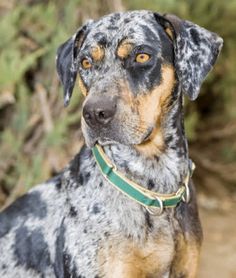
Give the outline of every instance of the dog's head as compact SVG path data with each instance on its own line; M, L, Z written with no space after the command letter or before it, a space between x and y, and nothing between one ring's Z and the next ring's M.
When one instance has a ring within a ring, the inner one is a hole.
M92 147L97 141L102 144L118 142L122 144L140 146L154 143L158 148L163 144L161 130L162 121L172 104L178 96L175 89L180 86L182 92L188 95L191 100L195 99L198 95L201 84L215 62L222 45L222 39L216 35L188 21L183 21L172 15L162 15L146 11L133 11L135 12L117 13L106 16L94 22L90 21L79 29L75 35L58 48L57 67L58 73L64 88L64 96L65 106L69 103L76 79L77 78L81 91L86 97L83 106L82 128L87 144Z

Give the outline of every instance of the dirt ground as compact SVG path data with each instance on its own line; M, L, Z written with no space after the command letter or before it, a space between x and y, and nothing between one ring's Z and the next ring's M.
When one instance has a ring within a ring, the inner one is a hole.
M201 278L236 278L236 202L231 199L215 200L211 200L210 205L204 205L207 203L205 198L199 198L200 214L204 235L204 239L200 263L200 267L198 277Z

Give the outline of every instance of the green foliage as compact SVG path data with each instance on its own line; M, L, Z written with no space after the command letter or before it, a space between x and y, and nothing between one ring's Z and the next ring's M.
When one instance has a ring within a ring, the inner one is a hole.
M59 85L55 70L55 56L57 47L75 31L80 23L77 16L80 1L72 1L66 5L59 1L43 1L37 4L23 4L18 1L11 10L6 10L0 18L0 34L1 38L0 45L0 112L2 116L0 120L0 151L1 155L0 164L0 182L5 193L9 194L19 180L22 191L26 190L30 186L48 177L51 171L60 170L52 168L42 172L42 165L46 158L48 149L52 148L56 151L66 144L69 127L79 120L80 114L69 112L78 108L80 98L73 98L69 111L63 111L62 100L62 90ZM50 112L54 106L58 110L49 115L54 127L47 131L43 129L44 121L42 109L45 103L40 103L40 93L35 86L36 82L42 83L46 93L44 101L49 107Z

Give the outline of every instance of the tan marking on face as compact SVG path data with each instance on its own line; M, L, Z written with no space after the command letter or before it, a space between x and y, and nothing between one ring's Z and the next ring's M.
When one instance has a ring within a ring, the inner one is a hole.
M201 245L199 241L195 238L187 234L184 238L183 234L179 234L176 238L176 249L173 266L172 265L173 272L176 276L177 277L182 275L182 276L191 278L195 278L197 275L198 264L199 260L200 250Z
M124 59L128 57L131 52L133 48L133 44L130 42L126 40L124 40L124 42L123 40L119 46L118 45L117 53L118 57L121 57L119 58Z
M147 127L153 126L153 131L148 140L141 144L135 146L137 150L141 152L147 156L159 155L163 152L165 148L163 135L162 130L162 121L165 115L168 111L168 105L170 97L176 81L175 76L175 72L173 67L169 65L163 65L161 70L162 74L162 82L155 88L147 94L139 96L135 99L134 105L136 106L142 122L146 123Z
M79 88L82 94L86 97L88 93L86 88L82 80L82 79L78 73L77 79L78 81Z
M97 46L92 46L91 49L91 54L92 58L95 62L99 62L100 61L104 58L105 52L103 47L99 45L95 45Z
M174 242L168 237L162 237L157 240L153 238L141 243L136 243L131 240L126 239L122 238L114 238L108 242L104 243L100 250L98 259L101 271L101 276L108 278L137 278L158 277L162 277L170 265L174 255Z

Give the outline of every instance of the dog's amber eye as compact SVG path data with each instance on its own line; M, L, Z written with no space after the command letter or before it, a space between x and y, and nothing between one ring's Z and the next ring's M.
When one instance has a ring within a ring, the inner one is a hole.
M148 54L144 53L140 53L136 55L135 61L138 63L144 63L148 61L149 59L150 61L151 56Z
M92 65L87 58L84 58L81 63L81 64L84 70L85 69L89 69L93 66Z

